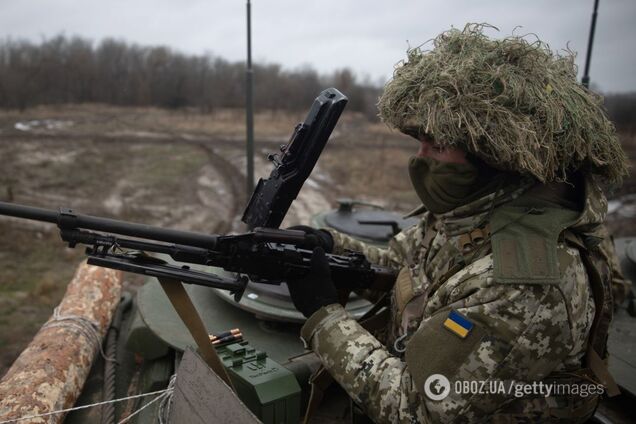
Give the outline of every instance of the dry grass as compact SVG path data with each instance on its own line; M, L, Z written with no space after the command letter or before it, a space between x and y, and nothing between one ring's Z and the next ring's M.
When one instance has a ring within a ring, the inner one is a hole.
M193 110L170 110L155 108L121 107L99 104L71 105L39 106L23 112L15 110L5 110L0 113L0 135L8 135L22 132L14 129L14 124L21 121L42 120L51 119L70 122L69 126L54 132L58 134L71 133L75 135L87 134L122 134L141 131L144 135L157 135L164 136L185 134L190 135L207 135L219 138L245 138L245 114L243 110L235 109L220 109L210 113L204 113ZM294 126L304 119L306 112L270 111L258 111L254 115L255 134L257 139L285 139L289 137ZM382 123L369 124L366 118L359 113L345 112L341 119L340 126L355 131L363 128L367 133L391 137L392 132ZM34 132L43 133L51 132L39 128Z

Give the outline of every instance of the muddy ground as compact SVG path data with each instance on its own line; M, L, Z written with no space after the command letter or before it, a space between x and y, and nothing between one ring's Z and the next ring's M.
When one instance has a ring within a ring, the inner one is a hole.
M0 200L50 208L71 207L80 213L104 216L179 229L218 233L243 230L239 217L245 205L244 115L235 111L217 111L206 115L190 111L169 111L157 109L120 108L101 105L76 105L60 107L38 107L21 113L14 111L0 112ZM284 226L308 222L314 213L333 207L339 197L350 197L379 204L391 209L406 212L419 204L409 184L406 168L407 159L418 149L414 141L357 115L345 113L317 166L289 213ZM0 222L0 376L4 373L60 300L77 264L83 259L82 250L65 248L54 226L3 218ZM266 111L258 113L255 120L257 177L267 177L272 167L264 158L287 140L295 124L303 119L305 115ZM624 213L636 200L628 197L611 216L620 235L636 235L633 216ZM624 137L631 156L636 157L634 135ZM632 178L618 196L636 192ZM133 287L141 283L140 279L129 276L127 283Z

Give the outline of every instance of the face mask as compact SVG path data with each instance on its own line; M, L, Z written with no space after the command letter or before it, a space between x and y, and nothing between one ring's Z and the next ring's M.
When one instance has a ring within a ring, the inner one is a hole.
M409 173L413 187L426 208L433 213L441 214L467 203L479 189L479 171L472 163L453 163L441 162L428 157L412 157L409 162Z

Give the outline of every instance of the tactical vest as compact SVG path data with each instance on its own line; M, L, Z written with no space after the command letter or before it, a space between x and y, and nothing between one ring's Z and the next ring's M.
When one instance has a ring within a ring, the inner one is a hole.
M490 216L489 224L482 224L466 233L452 236L452 240L447 240L452 246L441 247L459 251L465 258L464 267L493 250L494 278L513 284L541 283L558 284L561 278L557 257L552 248L563 242L578 250L587 274L595 306L595 312L588 338L587 350L579 369L567 372L553 372L542 381L569 384L597 382L604 386L607 394L611 396L619 391L606 368L608 330L613 310L610 267L607 258L598 246L600 240L592 234L571 229L572 215L563 214L554 216L539 209L527 207L519 213L510 213L509 204L504 204ZM507 404L494 414L491 422L502 423L527 422L530 417L535 417L534 422L583 422L593 414L598 404L600 396L576 397L553 396L531 398L525 397ZM394 322L400 328L399 337L378 338L399 357L412 332L421 321L423 308L427 297L419 287L415 287L407 266L400 272L391 297ZM516 257L534 258L532 263L506 261L506 254L519 249L525 253ZM436 231L425 231L418 243L425 248L433 241ZM528 222L520 221L519 216L534 218L535 224L529 238L525 226ZM451 267L443 270L441 281L446 281L462 268ZM383 321L374 316L373 324L367 327L372 331L382 328ZM400 252L405 259L412 259L413 252Z
M608 333L613 311L611 272L608 260L599 247L601 239L589 234L576 232L568 226L578 214L558 209L551 210L528 208L517 208L504 206L494 213L489 224L455 237L454 242L458 251L467 257L488 243L492 246L494 268L493 277L501 284L559 284L561 278L556 251L557 243L562 242L578 250L587 274L595 306L595 313L588 339L587 349L580 369L568 372L555 372L547 376L542 382L572 385L594 382L603 385L608 396L619 394L618 388L607 368L607 345ZM549 398L523 398L506 406L493 417L494 422L505 423L525 422L529 416L540 413L542 419L552 421L583 422L593 414L601 397L594 395L585 397L569 396L553 396ZM393 308L401 336L388 340L394 354L401 355L408 340L417 327L412 322L419 324L427 295L414 293L408 267L404 267L398 276L393 295ZM427 247L434 235L425 234L422 244ZM526 262L519 258L527 258ZM445 279L452 277L451 273Z

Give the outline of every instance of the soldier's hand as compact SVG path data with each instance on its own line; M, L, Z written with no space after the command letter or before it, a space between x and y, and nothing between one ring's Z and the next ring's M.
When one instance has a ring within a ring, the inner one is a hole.
M334 284L331 278L331 274L328 261L326 257L325 252L321 247L316 247L313 251L309 273L301 279L287 282L292 301L297 310L301 312L304 316L308 318L319 309L324 306L330 305L338 302L338 295Z
M316 247L321 247L325 252L329 253L333 252L334 243L331 234L327 230L317 229L309 226L303 225L298 225L287 228L293 230L299 230L304 232L311 237L305 245L298 246L300 247L313 250Z

